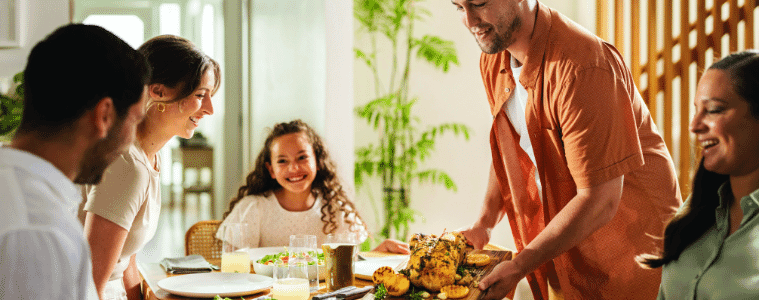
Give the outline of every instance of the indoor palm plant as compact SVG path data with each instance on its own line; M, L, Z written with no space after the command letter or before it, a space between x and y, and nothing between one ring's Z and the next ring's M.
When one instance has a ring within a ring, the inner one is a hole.
M16 128L20 124L23 107L23 97L24 93L23 78L23 73L19 73L14 76L13 80L15 87L10 90L8 94L0 94L0 141L6 140L10 140L10 137Z
M377 178L381 181L384 224L380 232L381 237L405 240L408 235L409 225L419 214L410 207L412 182L444 185L446 189L456 191L456 186L452 178L441 169L422 169L421 164L434 150L436 140L442 133L451 133L469 139L469 129L466 125L455 123L446 123L422 129L420 118L413 113L414 104L420 100L409 95L409 79L411 72L411 63L415 58L429 63L443 72L447 72L452 64L458 65L457 55L453 43L436 36L426 35L417 38L414 34L414 25L430 15L428 11L418 5L419 0L354 0L354 13L359 33L367 34L370 41L369 49L355 49L356 57L371 70L373 77L375 98L355 109L358 117L366 121L378 134L377 142L356 149L355 180L357 188L364 186L368 178ZM389 43L390 59L381 61L378 43ZM389 72L389 78L380 78L381 71Z

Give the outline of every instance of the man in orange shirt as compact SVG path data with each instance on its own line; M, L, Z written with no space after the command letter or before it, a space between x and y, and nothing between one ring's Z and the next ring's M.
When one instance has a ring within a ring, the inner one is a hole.
M489 242L491 229L507 214L518 252L513 260L500 263L489 276L481 280L479 288L487 291L485 299L501 299L513 290L520 279L527 277L535 299L655 299L659 287L660 271L641 269L634 258L639 254L655 252L660 242L651 236L661 236L666 222L682 202L672 160L621 56L614 47L588 32L559 13L534 0L452 0L466 26L473 34L483 53L480 62L481 72L494 119L491 131L492 165L486 198L479 219L462 233L479 249Z

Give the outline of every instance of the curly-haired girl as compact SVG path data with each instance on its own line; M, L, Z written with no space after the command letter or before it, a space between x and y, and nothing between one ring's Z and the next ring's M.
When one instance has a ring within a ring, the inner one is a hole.
M247 177L245 185L239 188L238 195L231 200L229 209L224 215L223 223L244 222L252 225L251 233L246 235L246 244L252 247L260 247L288 245L290 234L305 234L316 235L319 244L323 243L328 234L335 233L352 232L358 234L360 242L368 237L367 228L353 204L348 198L336 173L336 166L330 157L321 139L311 127L301 120L295 120L290 122L276 124L266 139L262 150L257 157L254 169ZM391 252L408 253L408 245L397 241L387 240L374 250Z

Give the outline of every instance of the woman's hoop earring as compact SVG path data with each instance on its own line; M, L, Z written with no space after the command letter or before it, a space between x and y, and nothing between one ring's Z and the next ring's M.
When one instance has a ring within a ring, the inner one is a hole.
M156 106L157 106L157 110L160 112L164 112L166 107L164 103L157 103Z

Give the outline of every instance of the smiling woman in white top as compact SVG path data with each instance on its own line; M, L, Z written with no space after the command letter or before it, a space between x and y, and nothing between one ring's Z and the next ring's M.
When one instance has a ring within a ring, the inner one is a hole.
M149 40L138 49L148 60L153 72L148 89L148 102L145 120L138 126L135 144L108 168L100 185L85 187L86 213L84 232L90 244L92 254L94 282L101 299L140 299L139 276L135 262L135 255L152 237L156 230L161 203L159 173L160 157L157 152L174 136L190 139L202 118L213 113L211 98L220 85L220 69L217 63L199 50L189 41L178 36L164 35Z

